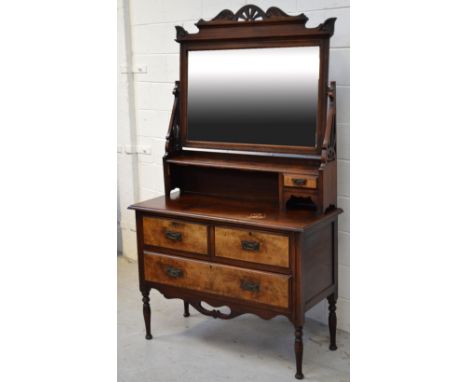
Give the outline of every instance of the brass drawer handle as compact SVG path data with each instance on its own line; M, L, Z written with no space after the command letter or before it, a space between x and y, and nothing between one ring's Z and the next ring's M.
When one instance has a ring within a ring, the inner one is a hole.
M240 285L242 289L247 291L254 292L259 292L260 290L260 284L256 282L245 280L241 280L241 284Z
M292 181L294 185L298 186L302 186L306 185L307 181L307 179L303 178L293 178Z
M242 249L248 251L259 251L260 247L260 243L255 241L242 240L241 243Z
M171 231L166 231L165 233L165 237L170 240L175 241L181 241L182 237L182 233L181 232Z
M174 278L179 278L183 276L183 271L182 269L171 266L168 266L166 269L166 273L169 277Z

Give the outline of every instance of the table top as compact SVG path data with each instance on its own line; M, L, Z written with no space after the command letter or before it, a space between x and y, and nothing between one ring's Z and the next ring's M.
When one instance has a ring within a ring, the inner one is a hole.
M336 218L342 211L339 207L319 216L311 210L281 210L278 206L267 203L230 199L204 195L178 192L168 197L162 196L135 204L128 208L144 212L151 212L172 217L183 217L210 220L216 222L241 223L264 228L277 229L300 232L307 230L320 223Z

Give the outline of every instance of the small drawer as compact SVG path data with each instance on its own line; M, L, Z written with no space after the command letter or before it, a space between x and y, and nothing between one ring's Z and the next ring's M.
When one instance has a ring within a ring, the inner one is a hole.
M290 276L251 270L197 260L186 259L165 255L144 253L144 270L145 280L166 285L243 300L256 302L285 309L289 307L289 282Z
M285 187L293 187L306 188L315 189L317 188L318 178L317 176L308 175L292 174L284 174L284 181L283 183Z
M148 217L143 217L143 238L144 244L165 248L173 249L200 254L208 254L208 239L207 235L208 231L206 225L195 223L189 223L182 221Z
M274 234L256 231L215 227L215 256L240 260L282 267L289 267L289 239L287 235Z

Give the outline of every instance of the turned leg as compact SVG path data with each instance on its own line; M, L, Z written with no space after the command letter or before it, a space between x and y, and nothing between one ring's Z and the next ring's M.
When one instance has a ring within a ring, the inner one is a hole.
M296 367L296 371L295 378L298 379L303 379L304 377L302 370L303 347L302 334L302 326L296 326L295 329L295 345Z
M329 318L328 318L330 337L330 344L329 349L333 351L337 350L336 341L336 328L337 324L336 311L336 298L335 294L333 294L327 297L329 304Z
M149 289L147 290L142 291L143 299L142 298L143 304L143 312L145 324L146 332L146 336L144 337L148 340L152 339L151 328L151 311L149 301L150 301L149 296Z
M188 317L190 316L189 307L189 303L185 301L184 302L184 317Z

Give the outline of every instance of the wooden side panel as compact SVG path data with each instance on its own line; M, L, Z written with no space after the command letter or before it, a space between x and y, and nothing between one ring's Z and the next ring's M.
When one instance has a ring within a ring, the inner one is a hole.
M144 257L145 279L152 282L205 292L223 296L256 302L286 309L289 305L289 276L244 269L231 266L220 265L201 261L185 259L164 255L145 253Z
M165 248L180 250L200 254L208 254L208 236L207 226L202 224L190 223L182 221L147 217L143 217L143 238L144 244Z
M289 187L307 188L312 189L317 189L318 177L314 176L305 175L299 174L284 174L284 186Z
M335 161L328 162L323 170L320 170L321 178L323 182L321 186L322 190L323 210L324 211L330 206L337 206L337 160L333 160Z
M303 298L306 303L314 298L318 294L327 288L333 285L334 268L333 267L333 224L326 224L320 228L309 233L305 233L304 238L302 252L302 274Z
M215 227L215 256L240 260L263 264L285 267L289 267L289 239L287 235L273 234L249 230L233 229L221 227Z

